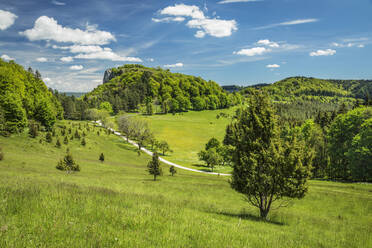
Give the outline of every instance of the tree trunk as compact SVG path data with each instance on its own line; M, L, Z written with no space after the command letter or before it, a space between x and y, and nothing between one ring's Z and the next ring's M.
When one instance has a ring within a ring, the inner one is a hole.
M267 214L268 216L269 209L260 208L260 217L265 220L267 219Z

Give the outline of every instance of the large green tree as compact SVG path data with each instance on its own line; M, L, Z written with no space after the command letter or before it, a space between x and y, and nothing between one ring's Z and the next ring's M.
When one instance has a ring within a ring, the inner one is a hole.
M250 99L247 108L241 110L237 113L236 120L231 123L228 127L224 143L233 146L232 157L233 155L233 171L231 181L231 187L237 191L245 195L248 202L259 209L261 218L266 219L269 212L272 207L274 202L286 198L300 198L304 197L307 190L307 180L310 174L311 164L311 152L306 150L303 143L298 141L295 134L285 139L281 138L275 115L268 98L261 93L256 92Z

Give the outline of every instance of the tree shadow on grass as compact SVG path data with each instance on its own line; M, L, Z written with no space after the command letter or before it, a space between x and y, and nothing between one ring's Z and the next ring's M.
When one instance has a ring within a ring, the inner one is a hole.
M281 226L285 225L285 223L274 220L265 220L257 216L250 213L234 213L222 211L223 212L213 212L216 214L222 215L230 217L237 218L245 220L249 220L258 222L262 222L266 223L273 224Z

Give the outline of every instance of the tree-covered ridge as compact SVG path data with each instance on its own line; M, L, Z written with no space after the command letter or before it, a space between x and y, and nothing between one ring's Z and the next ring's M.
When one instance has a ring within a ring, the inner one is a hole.
M37 121L42 125L49 129L53 126L57 118L62 118L63 114L63 110L60 103L52 94L41 79L41 75L37 70L34 74L31 68L27 71L21 66L15 63L14 61L6 62L0 59L0 133L12 133L22 131L27 125L30 119Z
M129 111L137 110L142 105L147 105L151 104L160 105L163 113L193 110L216 109L225 108L236 104L241 100L237 94L229 94L222 89L218 84L212 81L206 81L199 77L191 76L178 73L173 73L168 70L164 70L160 68L150 68L139 65L126 65L116 68L112 68L108 83L100 85L85 96L90 106L94 105L98 105L102 102L110 102L113 107L114 112L119 112L120 110Z

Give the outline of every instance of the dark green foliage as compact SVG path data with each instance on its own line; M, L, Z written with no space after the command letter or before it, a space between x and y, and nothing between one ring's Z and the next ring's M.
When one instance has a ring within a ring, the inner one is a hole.
M46 142L51 143L52 143L52 134L49 132L47 132L46 137Z
M154 152L152 158L151 162L150 160L147 166L149 174L153 175L154 177L154 181L156 181L156 177L162 175L162 168L160 167L160 163L158 155L156 152Z
M6 62L0 59L0 111L6 121L0 127L2 132L6 132L10 133L21 132L27 125L27 120L32 119L37 121L50 130L54 124L57 118L62 118L63 110L59 102L48 90L41 78L24 69L24 68L12 61Z
M1 147L0 148L0 161L4 160L4 154Z
M170 172L173 177L175 173L176 175L177 171L174 166L171 166L169 170L169 172Z
M212 172L213 172L215 166L221 164L222 160L222 158L220 154L218 153L217 149L213 147L207 150L203 150L198 153L199 159L207 164L207 166L211 168Z
M136 111L139 105L145 105L147 114L151 114L153 111L153 104L161 105L163 113L170 111L175 113L184 111L222 108L226 108L240 102L240 97L236 94L228 94L216 83L212 81L206 81L199 77L190 76L178 73L172 73L168 70L149 68L139 65L128 65L130 64L111 69L111 76L109 81L99 86L85 96L86 101L90 107L100 106L102 102L109 102L112 106L114 113L118 113L120 110L129 111Z
M75 161L72 156L68 151L64 158L59 161L56 167L59 170L65 171L68 173L76 171L80 171L80 167Z
M86 142L84 137L81 142L82 147L83 146L86 146Z
M81 138L80 133L79 134L78 130L76 130L74 136L74 138L79 139Z
M38 135L39 130L39 126L38 123L31 121L29 121L29 137L34 138L36 138Z
M57 138L56 145L57 148L61 148L61 143L59 139L60 138Z
M233 146L232 158L233 162L233 170L231 182L231 187L237 191L245 195L248 202L259 209L261 218L266 219L269 212L274 202L285 197L292 198L303 198L307 190L307 180L310 175L312 153L305 149L304 143L297 141L295 133L283 139L280 136L274 111L267 97L259 93L254 92L248 103L248 107L240 111L237 115L237 119L230 124L226 136L225 140L229 145Z
M221 145L220 141L219 141L215 138L214 137L210 139L205 146L205 150L208 150L212 148L219 149Z
M98 130L97 133L98 137L100 134L100 132Z
M99 157L99 160L102 162L104 162L105 158L104 154L102 152Z
M86 137L86 134L84 130L82 133L83 138L84 137Z
M63 143L66 145L69 143L67 135L66 137L65 135Z

